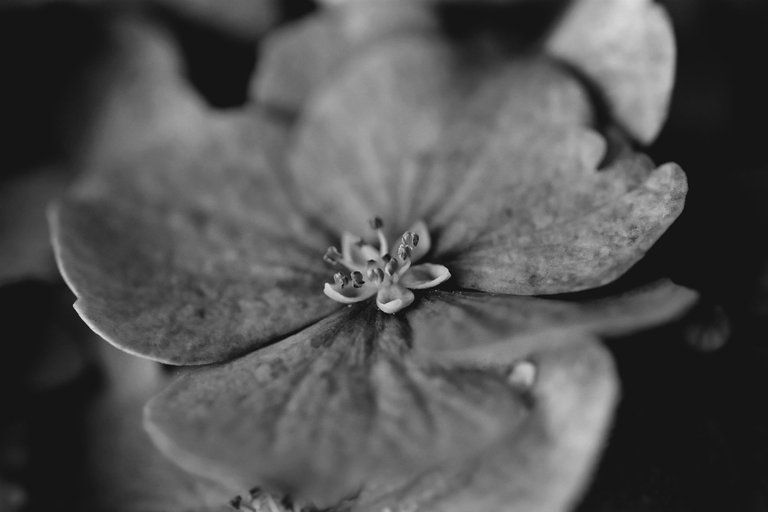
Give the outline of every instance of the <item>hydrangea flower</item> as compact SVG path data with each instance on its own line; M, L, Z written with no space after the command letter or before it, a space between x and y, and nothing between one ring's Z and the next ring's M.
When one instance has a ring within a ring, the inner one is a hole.
M303 98L299 122L289 127L259 107L238 112L213 112L171 77L167 81L177 100L166 106L169 121L139 134L144 147L124 153L88 175L51 213L55 251L62 273L77 296L76 310L97 333L123 350L166 363L184 365L218 364L189 371L154 399L146 410L146 426L159 447L185 469L245 489L257 484L325 507L355 495L355 510L557 510L572 504L587 478L615 404L616 388L612 364L593 336L625 333L673 318L693 303L696 293L664 281L617 297L580 301L535 297L590 289L610 283L635 264L681 212L686 192L685 176L674 163L657 167L614 128L598 123L595 106L579 77L551 57L564 42L590 33L588 21L571 13L543 46L551 53L509 53L494 47L457 43L428 28L381 38L344 62L327 82ZM668 90L639 125L614 109L624 129L637 134L663 118ZM622 2L642 26L665 22L648 2ZM616 41L643 55L649 32ZM593 76L622 75L608 60ZM605 95L609 105L624 105L625 94Z

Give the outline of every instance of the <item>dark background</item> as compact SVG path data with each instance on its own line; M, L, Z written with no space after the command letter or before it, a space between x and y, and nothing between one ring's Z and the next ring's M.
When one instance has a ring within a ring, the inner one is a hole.
M764 416L768 383L768 166L766 146L768 115L768 3L760 0L667 0L678 40L678 73L670 118L659 139L648 151L657 162L676 161L687 171L690 188L685 212L642 262L616 285L664 275L702 292L704 303L687 321L625 339L609 341L622 379L624 397L595 481L583 501L580 511L768 511L768 421ZM50 370L51 345L84 336L85 329L70 308L72 300L63 284L28 281L0 287L0 318L3 324L0 351L0 480L25 489L28 510L70 510L88 488L82 477L83 414L101 378L98 366L88 363L89 347L81 348L83 363L63 377L44 378ZM62 3L40 6L0 7L0 185L42 165L69 160L80 134L78 120L86 108L80 89L92 66L102 57L105 17L114 15L108 7L90 8ZM234 37L157 7L152 13L172 26L183 47L190 80L216 108L235 108L247 99L249 77L257 66L257 41ZM497 23L504 29L503 7L448 11L453 24ZM283 19L300 17L314 8L309 1L286 2ZM729 343L719 351L707 350L707 342L726 330L730 331ZM56 358L52 367L67 366Z

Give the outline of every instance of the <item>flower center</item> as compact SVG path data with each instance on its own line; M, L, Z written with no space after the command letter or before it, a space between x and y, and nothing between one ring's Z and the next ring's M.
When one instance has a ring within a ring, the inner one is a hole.
M422 221L416 223L397 240L392 245L396 250L392 252L384 234L382 220L376 216L369 224L376 233L379 243L378 248L346 232L342 234L341 251L334 247L329 247L324 256L324 260L340 269L333 275L333 283L325 283L324 294L339 303L350 304L376 296L377 307L384 312L392 314L410 305L414 299L414 293L410 290L431 288L450 278L450 273L445 266L433 264L413 264L429 251L431 243L426 224Z

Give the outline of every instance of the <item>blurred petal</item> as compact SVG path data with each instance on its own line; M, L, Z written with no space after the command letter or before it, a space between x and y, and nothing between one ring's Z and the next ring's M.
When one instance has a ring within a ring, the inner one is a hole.
M676 52L671 22L663 6L652 0L575 0L546 43L548 52L575 66L597 85L617 121L641 142L648 144L655 139L666 117L673 86Z
M312 500L321 507L356 492L363 482L380 479L402 478L444 461L461 459L486 446L515 428L527 415L527 406L517 390L507 384L506 371L419 365L408 359L408 328L398 316L383 315L370 305L347 308L283 341L225 365L196 370L181 378L149 403L146 418L148 431L161 449L188 470L239 485L261 485L291 490L295 498Z
M262 60L251 87L253 95L258 101L291 113L299 112L310 95L321 88L345 66L348 61L358 54L362 54L375 41L429 24L429 20L422 8L409 2L394 7L373 2L336 9L328 9L275 31L265 39Z
M50 242L50 236L45 215L48 204L63 193L69 181L69 177L63 169L49 168L33 171L16 179L0 184L0 262L0 284L31 278L54 280L58 278Z
M570 344L568 349L537 354L534 360L537 370L536 382L530 392L531 407L529 415L523 423L510 424L507 435L466 461L445 465L406 483L399 488L376 498L376 489L355 509L360 512L388 510L395 512L449 512L515 510L530 512L570 511L588 482L603 443L617 397L617 386L615 372L609 356L598 344L583 339L581 343Z
M236 491L185 472L174 464L155 448L142 426L142 407L146 400L165 385L158 364L124 354L104 344L102 354L106 358L108 379L106 387L94 401L87 417L86 436L88 443L87 475L89 492L87 510L110 512L215 512L227 510L226 504Z
M137 15L126 15L110 19L108 29L109 38L103 51L103 58L93 66L92 75L85 85L83 95L88 100L79 122L86 134L74 150L78 166L86 169L99 168L118 159L127 158L152 146L167 143L195 143L206 109L204 101L186 79L181 50L166 29Z
M406 311L406 316L412 328L415 352L429 360L491 363L497 358L515 359L537 350L543 350L552 339L567 339L552 334L584 332L599 336L618 336L653 327L681 316L695 304L699 294L665 279L621 295L586 301L563 301L520 296L465 292L432 291L423 295L416 305Z
M394 38L375 46L362 58L349 65L342 75L312 101L305 111L291 165L303 200L331 225L359 233L364 229L363 220L380 214L394 237L402 233L414 219L423 218L432 230L435 226L428 214L442 206L455 203L452 195L468 182L492 186L496 174L510 175L509 166L489 164L485 154L505 148L521 134L536 133L535 126L587 124L592 118L588 97L577 81L550 61L514 58L492 51L455 47L436 37L410 35Z

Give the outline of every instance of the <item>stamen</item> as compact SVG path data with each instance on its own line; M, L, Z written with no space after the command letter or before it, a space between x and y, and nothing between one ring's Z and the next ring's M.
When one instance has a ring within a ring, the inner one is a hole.
M361 272L357 271L353 271L351 274L352 283L355 288L360 288L365 282L363 278L363 274Z
M369 221L369 226L370 226L372 230L378 230L382 228L383 226L383 222L381 218L377 216L370 220Z
M411 259L412 254L413 250L413 247L402 242L398 248L397 252L399 260L405 261Z
M402 235L402 241L405 245L412 246L414 249L418 245L419 239L419 235L411 231L408 231Z
M384 272L389 275L393 275L396 273L399 266L398 261L395 259L390 257L389 261L387 261L384 267Z
M340 263L343 258L343 256L340 252L335 246L330 246L326 251L323 257L323 260L330 264L336 264Z
M339 288L343 288L349 284L349 277L340 272L336 272L333 277L334 281L334 285Z
M323 257L326 262L343 266L347 269L333 275L333 282L324 284L323 293L329 298L343 304L352 304L364 301L375 295L378 308L385 313L395 313L411 304L415 297L413 291L435 287L449 278L451 274L445 266L427 263L417 263L429 252L431 244L426 224L422 221L416 223L395 242L397 250L390 254L383 229L383 222L379 216L369 220L370 227L376 231L379 241L379 247L347 232L342 233L342 252L335 247L329 247ZM530 377L527 368L522 368L514 375L510 375L510 384L522 387ZM416 249L420 241L421 245Z
M367 276L371 282L378 286L384 279L384 272L379 266L374 268L370 268L367 272Z
M370 227L376 231L379 240L380 254L382 256L388 252L388 243L386 239L385 235L382 229L383 227L383 220L379 217L375 217L369 221Z

